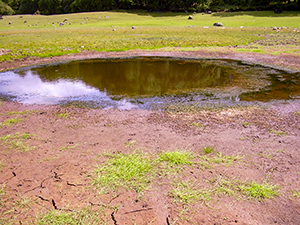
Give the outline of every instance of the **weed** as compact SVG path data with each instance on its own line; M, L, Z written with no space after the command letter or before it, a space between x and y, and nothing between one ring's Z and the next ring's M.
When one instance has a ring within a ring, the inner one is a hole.
M3 195L5 195L5 191L6 185L7 184L3 183L1 188L0 189L0 196Z
M276 134L278 136L285 136L288 134L286 132L278 130L276 130L272 128L270 131L272 133Z
M100 217L101 212L87 208L80 210L71 212L57 211L52 210L45 214L40 215L38 219L37 220L37 224L39 225L58 224L79 225L87 225L102 224L106 224L107 221Z
M92 184L99 188L103 191L113 188L118 188L122 187L128 189L132 189L138 192L144 191L150 185L151 181L151 172L153 168L152 161L151 163L150 159L141 154L137 153L129 154L123 154L119 154L113 155L106 161L104 165L99 166L95 169L94 174L92 178Z
M187 181L177 181L173 183L173 187L169 194L174 200L176 202L187 204L191 203L195 201L207 201L211 199L212 192L204 189L198 188L195 182Z
M203 128L205 125L195 122L191 123L191 127L192 126L199 128Z
M16 133L12 135L8 135L0 137L0 140L7 144L8 144L8 148L12 148L17 149L21 151L26 152L35 148L34 146L29 146L21 140L26 140L30 139L30 138L35 135L28 133Z
M210 163L217 164L221 164L225 166L229 166L234 162L241 159L243 157L238 155L234 156L235 155L228 156L224 155L220 152L215 155L209 157L205 156L201 156L202 159L209 162Z
M10 115L17 115L15 114L20 115L25 115L35 113L39 111L33 110L26 110L24 111L12 111L8 113L5 114Z
M262 152L261 151L258 155L264 158L268 159L272 159L273 157L273 155L271 154L266 153Z
M0 124L0 128L4 127L5 126L9 127L23 120L19 118L11 118L13 119L8 119L1 123Z
M61 118L66 119L69 117L69 113L63 113L56 115L57 118Z
M213 152L214 151L214 147L212 146L207 146L203 148L203 152L206 154L209 154Z
M0 163L0 169L5 167L5 164L2 162L5 160L1 160Z
M254 198L260 200L267 198L271 199L272 198L279 195L278 189L279 189L276 185L266 184L268 183L259 184L253 181L250 183L251 182L246 182L242 184L241 183L238 187L243 194L252 198Z
M291 197L296 198L300 198L300 190L290 190L291 196Z
M169 163L172 165L188 165L192 164L192 161L189 160L193 158L193 157L192 153L183 151L180 151L176 150L178 151L169 152L165 152L160 154L158 160L160 161L164 161Z
M125 147L128 147L133 148L135 146L136 142L136 140L129 140L129 141L125 143Z

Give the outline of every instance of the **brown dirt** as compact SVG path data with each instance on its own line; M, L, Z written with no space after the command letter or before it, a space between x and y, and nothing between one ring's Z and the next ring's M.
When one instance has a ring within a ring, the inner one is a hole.
M100 212L98 217L105 224L266 224L299 224L300 220L300 106L299 102L271 105L265 109L256 108L226 109L215 111L203 111L191 113L169 113L139 110L128 111L92 109L66 108L58 106L24 105L10 102L1 102L0 122L13 118L23 119L11 126L1 126L0 137L18 132L34 134L30 139L23 141L28 146L34 147L26 152L4 140L0 140L0 187L5 191L0 193L0 224L6 224L9 220L16 224L33 224L37 215L51 210L62 212L71 212L88 206ZM99 194L90 184L90 177L96 165L103 163L107 159L100 153L107 152L129 153L132 149L125 144L134 140L134 148L152 154L179 149L186 149L196 154L203 154L202 149L206 146L214 146L216 152L220 152L225 155L242 155L242 159L229 166L217 164L209 168L194 165L185 167L180 179L192 179L201 185L206 185L209 180L223 178L272 183L279 187L280 195L272 199L261 200L240 198L220 194L214 195L210 201L198 201L189 204L175 203L168 193L170 189L170 183L167 178L160 178L152 183L151 187L141 195L133 191L121 190L116 193ZM78 59L92 57L108 57L142 55L198 57L212 57L242 59L249 61L273 64L275 56L250 54L190 52L145 52L131 51L120 53L89 53L53 59L51 60ZM276 65L300 69L299 56L282 56L277 58ZM11 62L2 63L0 68L5 69L32 64L51 61L49 58L35 61ZM11 113L26 110L31 111L23 114ZM285 135L279 135L272 131L283 131ZM56 116L63 113L68 114L66 118ZM202 124L194 127L193 123Z

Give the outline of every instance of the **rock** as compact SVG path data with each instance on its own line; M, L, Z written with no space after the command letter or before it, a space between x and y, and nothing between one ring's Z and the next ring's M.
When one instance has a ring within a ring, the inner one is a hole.
M116 31L116 29L114 29L111 31Z
M11 25L13 23L9 21L9 23L7 24Z
M212 11L206 11L207 14L212 14Z
M132 26L132 29L136 29L136 27L134 26Z
M277 30L277 27L273 27L273 30Z
M28 23L27 22L25 19L24 23Z
M213 26L217 26L220 27L224 25L220 22L216 22L218 23L214 23Z
M189 15L188 20L192 20L193 18L194 17L190 16Z

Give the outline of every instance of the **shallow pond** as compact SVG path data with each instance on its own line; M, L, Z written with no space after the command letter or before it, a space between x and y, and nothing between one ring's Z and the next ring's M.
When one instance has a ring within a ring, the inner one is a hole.
M67 62L56 64L50 64L24 68L0 73L0 89L1 97L5 96L22 103L33 104L76 104L89 105L95 107L107 108L114 107L122 109L143 108L151 109L163 106L170 103L207 104L247 104L254 101L269 101L275 99L290 99L299 98L300 90L300 73L288 73L280 70L229 60L190 59L151 57L137 57L135 58L107 59L97 59Z

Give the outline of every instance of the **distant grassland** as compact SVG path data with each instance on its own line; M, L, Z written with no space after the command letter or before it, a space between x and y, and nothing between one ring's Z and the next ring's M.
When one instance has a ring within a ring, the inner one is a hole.
M300 33L293 30L300 27L300 12L285 12L281 14L275 14L271 12L241 12L235 13L193 14L193 20L188 20L189 13L150 13L143 11L135 11L133 12L100 12L71 14L47 16L37 15L24 15L6 16L0 22L0 61L29 57L46 57L77 53L85 50L94 51L122 51L134 49L156 49L180 47L182 49L203 48L229 46L245 46L239 51L253 51L246 47L249 43L258 43L259 47L250 44L263 53L267 51L268 46L274 46L280 44L287 45L290 53L299 54ZM225 28L213 27L214 22L222 22ZM279 32L271 30L275 27L287 27ZM275 42L269 41L266 45L263 40L267 37ZM63 26L59 26L61 22L65 22ZM282 43L288 39L294 40Z

